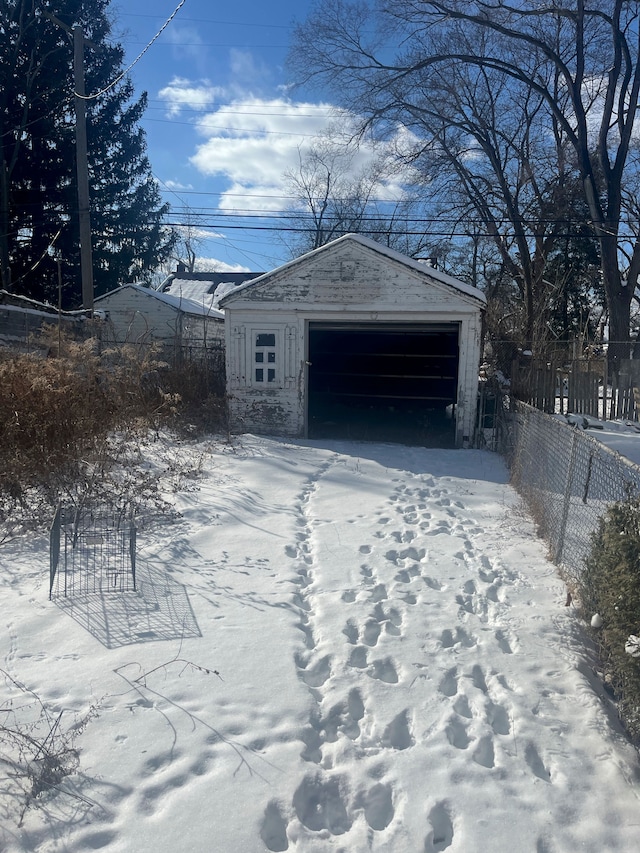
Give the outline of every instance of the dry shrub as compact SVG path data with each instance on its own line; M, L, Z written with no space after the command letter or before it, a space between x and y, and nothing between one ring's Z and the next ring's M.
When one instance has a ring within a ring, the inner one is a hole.
M63 793L90 809L91 803L78 794L75 786L64 787L65 780L76 773L79 763L79 751L76 747L76 741L92 720L98 716L97 706L91 706L83 717L54 710L43 702L39 696L0 668L0 679L5 681L3 694L7 697L0 708L0 765L3 771L3 791L5 804L2 811L2 818L6 821L14 819L21 825L27 809L49 795Z
M106 472L116 464L127 442L109 439L116 433L157 430L167 423L178 429L187 419L192 431L215 430L224 426L225 406L224 397L212 392L220 381L220 372L212 373L209 363L184 362L172 367L153 345L124 344L100 351L99 342L93 338L79 342L58 333L57 328L47 328L38 341L38 349L28 354L0 351L0 542L12 521L34 506L34 494L42 509L39 520L58 502L60 495L93 490L108 492L113 486L106 482Z

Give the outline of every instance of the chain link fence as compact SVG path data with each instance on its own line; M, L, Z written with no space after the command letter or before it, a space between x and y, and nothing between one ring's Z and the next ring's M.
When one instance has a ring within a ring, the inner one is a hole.
M510 466L513 484L526 502L539 527L540 534L549 542L554 563L563 566L569 577L577 578L582 573L585 558L590 551L592 535L609 504L640 494L640 468L580 429L573 428L564 421L542 412L522 402L515 402L513 411L504 413L501 424L499 445Z

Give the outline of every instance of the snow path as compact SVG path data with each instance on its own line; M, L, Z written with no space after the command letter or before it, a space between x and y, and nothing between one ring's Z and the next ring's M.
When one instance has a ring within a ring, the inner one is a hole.
M359 851L478 853L608 851L640 850L640 812L637 756L617 728L590 668L574 612L564 607L565 590L511 487L500 457L481 451L448 451L343 442L307 444L243 436L234 448L211 445L199 483L175 496L183 518L155 534L140 533L139 595L47 602L41 545L25 542L22 550L0 551L1 566L14 565L0 587L5 643L4 669L55 707L84 711L93 703L99 712L78 739L82 763L72 788L93 804L90 809L60 795L27 812L23 827L9 826L10 808L4 805L0 849L8 851L177 851L233 853Z

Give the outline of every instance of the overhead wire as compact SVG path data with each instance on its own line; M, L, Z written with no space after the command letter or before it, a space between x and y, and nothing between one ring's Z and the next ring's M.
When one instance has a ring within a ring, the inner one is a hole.
M90 95L82 95L77 92L74 93L76 97L82 100L92 100L97 98L104 94L117 85L142 58L173 20L179 11L185 4L188 0L180 0L178 5L153 38L149 41L145 47L140 53L121 74L105 87L99 91Z

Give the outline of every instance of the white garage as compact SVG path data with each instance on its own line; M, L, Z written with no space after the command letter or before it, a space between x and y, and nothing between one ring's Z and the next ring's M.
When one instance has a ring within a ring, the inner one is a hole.
M402 441L433 446L464 446L472 440L476 413L482 312L486 299L480 291L437 270L358 235L347 235L238 287L222 299L219 306L224 309L230 418L233 431L315 438L336 437L370 440Z

